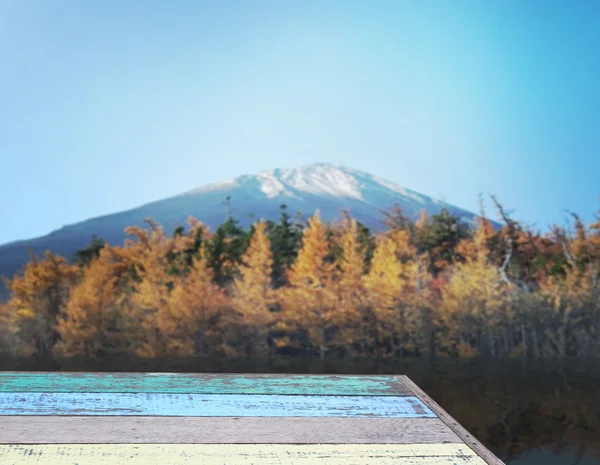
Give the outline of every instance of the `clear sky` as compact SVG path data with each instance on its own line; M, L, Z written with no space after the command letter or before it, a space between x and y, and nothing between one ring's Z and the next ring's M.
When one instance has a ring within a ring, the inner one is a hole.
M600 1L507 0L403 1L355 0L166 0L0 0L0 243L42 235L67 224L137 206L216 181L275 167L294 167L319 161L346 165L375 174L422 193L477 212L479 193L495 193L516 218L545 229L550 222L564 223L569 208L592 220L600 202Z

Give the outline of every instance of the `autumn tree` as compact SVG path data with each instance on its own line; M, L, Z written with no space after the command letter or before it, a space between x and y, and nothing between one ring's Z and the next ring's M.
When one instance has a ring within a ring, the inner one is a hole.
M563 358L569 355L576 355L582 348L594 348L596 352L600 347L598 341L600 337L600 277L598 264L590 262L580 263L572 256L565 268L564 276L549 276L539 281L540 289L538 297L549 311L545 312L544 333L550 347L549 354Z
M267 350L266 341L268 330L273 321L273 315L270 309L274 302L274 295L271 280L273 260L270 242L265 231L267 225L263 222L258 222L255 226L249 247L242 258L240 268L240 275L234 280L233 293L233 307L242 315L242 323L254 337L258 353L263 353Z
M214 283L214 273L208 264L208 253L206 246L202 246L199 257L193 259L191 269L174 287L171 292L168 304L163 311L157 313L157 328L164 336L165 345L164 352L173 356L235 355L238 335L234 330L240 327L240 321L232 311L229 299L223 290Z
M388 210L383 210L379 212L383 215L382 223L386 227L388 232L401 231L407 231L411 234L414 227L413 221L404 213L398 203L394 203L394 205Z
M600 209L596 215L596 221L590 225L589 241L590 245L591 252L593 260L596 264L600 266Z
M317 350L321 357L325 356L331 323L331 308L333 299L331 286L332 270L332 265L325 261L329 251L326 236L326 226L322 223L318 210L309 221L308 227L304 231L301 248L295 261L288 274L288 279L290 286L281 293L282 304L284 309L285 329L297 332L306 332L306 338L303 345L306 349L311 347ZM284 338L277 341L279 347L285 346L290 342L288 338Z
M44 258L40 260L33 255L26 266L22 275L14 277L12 281L7 282L8 288L11 292L11 297L7 304L10 309L18 343L25 354L48 355L59 338L56 328L57 319L61 315L68 300L70 288L76 281L79 275L77 267L72 266L62 257L46 252Z
M133 276L131 271L132 261L125 249L106 245L100 250L98 258L92 261L85 269L82 281L74 286L64 311L56 326L61 339L56 345L53 352L58 355L74 356L103 357L116 354L131 354L133 350L133 342L136 338L136 324L128 319L129 314L127 308L132 292Z
M337 258L337 271L333 285L336 301L331 313L331 322L336 329L335 344L347 353L358 353L363 355L367 353L368 338L367 327L368 322L366 312L366 292L362 279L365 267L365 244L361 240L358 223L354 218L346 217L340 242L341 253Z
M193 268L198 262L200 254L196 249L203 240L204 225L191 217L188 221L190 229L187 235L177 230L172 238L166 236L162 227L148 219L149 229L135 228L128 228L126 232L136 240L126 242L126 248L130 254L136 278L135 291L131 299L132 318L137 321L140 329L137 341L137 353L144 356L155 355L168 355L173 347L182 347L190 344L188 340L174 342L173 338L185 337L172 330L168 322L177 318L181 310L174 307L179 305L178 294L185 285L185 278L197 272Z
M12 322L10 307L5 302L0 302L0 353L4 352L7 353L14 353L15 331Z
M486 241L489 236L489 227L485 221L481 221L470 246L462 243L461 248L466 254L464 263L457 263L453 269L448 283L443 290L443 297L439 314L441 326L440 341L442 348L460 356L472 356L480 350L493 356L497 355L498 347L501 342L503 323L511 317L510 303L507 296L507 289L510 285L503 278L499 269L490 263Z
M374 317L375 344L380 353L389 353L394 350L393 345L393 339L398 329L399 314L398 309L398 302L403 289L403 266L397 255L399 245L394 236L408 236L407 231L400 230L379 237L370 268L369 273L363 277L364 286L368 292L370 309Z

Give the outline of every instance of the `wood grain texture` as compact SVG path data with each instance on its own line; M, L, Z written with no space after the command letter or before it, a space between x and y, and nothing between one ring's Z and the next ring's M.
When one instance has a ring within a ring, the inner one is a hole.
M225 417L126 417L55 416L2 416L0 420L0 443L5 444L56 444L67 443L92 444L115 443L194 444L224 443L239 444L281 443L364 444L462 443L461 439L437 418L317 418L275 417L262 418L248 417L231 418Z
M410 388L413 393L436 414L438 418L444 422L448 427L460 437L462 441L470 447L489 465L504 465L506 464L497 457L482 444L451 416L409 378L405 375L400 375L399 377L403 384Z
M0 446L0 463L8 465L113 465L117 464L138 465L161 465L204 464L209 465L239 463L258 465L288 465L316 463L326 465L361 464L396 465L400 463L406 465L444 465L457 464L485 465L484 461L471 450L462 444L364 445L349 444L341 445L320 444L302 445L291 444L213 445L160 445L150 444L142 445L122 444L88 445L12 445Z
M434 413L415 396L311 396L289 395L185 394L169 394L155 393L143 394L121 393L37 393L25 392L21 393L1 392L0 397L0 415L81 415L158 416L249 417L379 417L406 418L435 417Z
M393 396L410 394L410 390L406 387L394 376L322 375L274 375L258 374L252 375L242 374L192 374L170 373L109 373L37 372L0 372L0 392L107 392L130 393L174 393L197 394L268 394L291 395L336 395Z

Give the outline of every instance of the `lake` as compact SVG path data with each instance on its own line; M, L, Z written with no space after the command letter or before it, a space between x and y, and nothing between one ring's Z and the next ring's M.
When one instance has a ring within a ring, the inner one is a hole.
M115 359L100 361L78 359L32 358L0 358L0 370L52 371L228 372L340 374L406 374L468 430L500 458L510 465L600 465L600 360L577 359L533 361L520 360L403 358L399 359L357 359L348 360L297 358L267 359Z

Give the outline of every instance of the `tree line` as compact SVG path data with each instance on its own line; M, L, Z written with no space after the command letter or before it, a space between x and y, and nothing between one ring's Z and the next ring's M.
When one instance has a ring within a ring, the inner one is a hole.
M472 227L446 211L412 221L397 206L384 213L385 230L375 233L345 212L341 220L325 224L316 211L306 225L292 218L283 204L279 221L258 221L246 230L230 216L213 232L194 217L170 234L149 218L145 227L127 227L128 239L120 246L110 245L95 237L87 248L78 251L71 260L48 252L42 257L32 256L20 274L5 282L11 297L0 305L0 346L11 354L104 357L129 355L147 357L178 356L266 356L282 354L355 357L438 356L544 357L591 356L600 355L600 219L588 226L574 213L571 230L556 226L548 233L537 232L517 221L492 197L503 226L495 227L483 210Z

